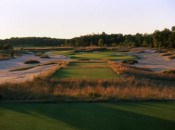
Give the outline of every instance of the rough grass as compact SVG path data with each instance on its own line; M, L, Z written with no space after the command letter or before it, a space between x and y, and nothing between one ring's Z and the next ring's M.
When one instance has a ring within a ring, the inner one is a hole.
M11 59L12 57L11 56L7 54L2 54L4 53L1 54L0 52L0 61L5 60Z
M171 60L175 59L175 54L173 55L168 57L168 59L172 59Z
M66 78L73 79L114 79L119 77L111 70L113 69L107 68L63 68L59 70L53 75L54 80L55 79L68 79Z
M141 102L121 102L117 103L76 103L44 104L40 104L32 103L28 104L26 103L22 104L18 103L0 103L0 125L2 130L46 130L98 130L96 129L103 130L129 130L127 129L136 130L173 130L175 127L175 102L145 102L139 103Z
M173 70L169 70L163 71L164 74L175 75L175 69Z
M0 84L0 98L3 100L18 101L27 102L25 101L36 102L63 102L92 101L107 101L126 100L130 100L134 101L139 100L139 101L148 100L175 100L175 89L174 84L170 85L170 84L163 84L159 82L157 84L151 81L138 81L133 78L129 79L122 79L118 78L115 80L100 80L96 81L92 80L91 81L87 80L65 80L59 81L45 80L44 74L42 79L37 77L34 81L29 82L14 84Z
M171 53L165 53L160 56L170 56L174 54Z
M60 102L94 101L106 101L127 100L138 101L149 100L175 100L175 82L174 77L175 75L171 75L162 73L154 73L144 68L132 67L109 61L108 64L113 69L113 73L118 77L114 79L102 79L102 78L94 80L84 79L84 77L80 79L68 78L60 80L53 80L49 78L54 72L68 64L68 62L64 62L60 64L52 69L41 75L34 80L30 82L11 84L0 84L0 97L3 101L5 100L20 101L24 102L28 101L33 102ZM87 72L88 76L96 78L95 74L99 75L97 72L98 69L107 69L105 68L92 68L94 67L88 68L75 67L71 68L64 69L62 70L74 69L72 73L74 74L79 72L82 68L81 74L87 69L91 70ZM59 73L60 77L67 73ZM104 74L104 70L99 72ZM66 74L69 75L70 71Z

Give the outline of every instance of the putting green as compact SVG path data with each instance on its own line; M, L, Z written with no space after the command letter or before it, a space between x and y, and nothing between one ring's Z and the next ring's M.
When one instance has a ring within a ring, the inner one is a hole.
M72 64L71 62L69 66L72 67L107 67L108 64L105 62L72 62Z
M80 52L72 54L69 56L74 59L84 59L99 60L120 60L133 59L137 59L138 57L131 55L129 55L122 53L123 54L111 51L103 51L101 52L86 52L78 53Z

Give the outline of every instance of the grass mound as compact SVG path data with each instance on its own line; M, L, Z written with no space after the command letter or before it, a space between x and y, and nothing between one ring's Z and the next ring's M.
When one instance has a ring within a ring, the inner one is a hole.
M31 69L35 67L36 66L28 66L30 67L26 67L16 68L9 71L21 71Z
M165 74L171 74L175 75L175 70L167 70L162 72Z
M166 54L162 54L162 56L170 56L174 54L171 53L164 53Z
M44 54L45 55L41 55L40 58L50 58L48 55Z
M167 58L172 60L175 59L175 55L171 55L173 56L171 56Z
M135 64L139 62L136 60L126 60L122 61L122 63L128 64L132 64L130 65Z
M159 50L155 51L155 53L167 53L167 51L165 50Z
M29 61L25 61L24 64L37 64L41 63L37 60L27 60Z
M7 60L13 58L8 54L6 54L0 53L0 61L3 60Z

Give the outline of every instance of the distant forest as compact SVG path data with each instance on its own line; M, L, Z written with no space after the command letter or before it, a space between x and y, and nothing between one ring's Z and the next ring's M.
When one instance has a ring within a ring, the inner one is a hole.
M161 31L157 30L154 33L150 34L142 34L138 33L134 35L113 34L106 34L104 31L102 34L98 34L88 35L77 37L70 39L61 39L51 38L41 37L43 38L38 37L34 37L16 38L9 38L11 39L0 40L0 46L7 44L9 44L16 47L24 47L37 46L41 47L48 46L73 46L77 47L82 46L123 46L144 47L163 48L175 48L175 26L173 26L171 30L170 30L166 28L165 29Z

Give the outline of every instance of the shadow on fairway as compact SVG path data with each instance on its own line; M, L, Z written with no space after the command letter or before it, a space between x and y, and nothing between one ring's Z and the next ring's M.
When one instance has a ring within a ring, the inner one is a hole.
M156 130L154 129L163 130L175 129L175 102L163 103L128 103L122 102L124 103L71 103L49 104L33 104L35 103L28 104L24 103L24 104L11 103L7 104L3 103L0 104L0 121L5 118L8 122L8 119L5 117L8 112L15 112L15 114L10 117L16 119L15 125L14 123L9 121L10 122L6 123L17 128L14 129L22 130L19 124L23 124L27 129L25 130L31 130L29 129L35 130L56 129L61 128L59 129L73 130L77 129L84 130L120 130L126 130L130 129L137 130ZM0 122L0 126L2 125L4 129L8 130L8 126L6 126ZM33 117L33 121L31 121ZM23 120L21 119L26 118Z

